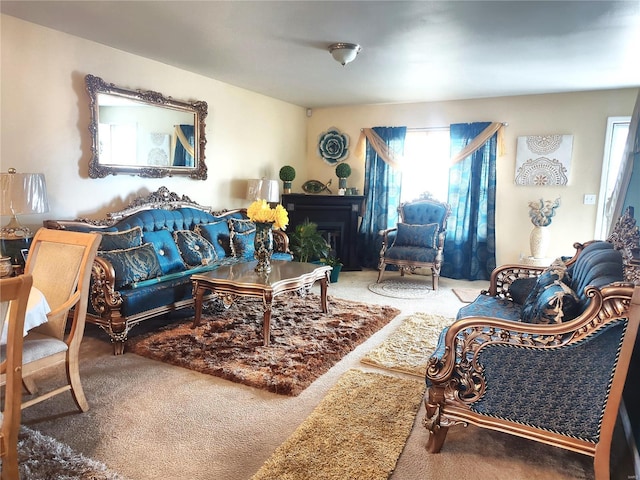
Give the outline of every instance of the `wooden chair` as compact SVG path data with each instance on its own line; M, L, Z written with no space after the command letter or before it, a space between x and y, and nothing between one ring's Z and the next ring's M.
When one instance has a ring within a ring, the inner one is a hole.
M6 379L6 383L0 435L0 455L2 459L2 480L15 480L19 478L17 445L21 419L22 377L21 371L22 365L22 350L26 309L33 278L29 275L23 275L15 278L0 279L0 331L2 331L4 324L8 319L7 330L7 341L6 346L2 346L0 372Z
M28 378L36 373L59 364L65 364L67 379L66 385L35 397L23 403L21 408L26 408L70 389L76 404L81 411L87 411L89 407L82 388L79 372L79 351L84 332L90 280L94 260L101 238L101 234L63 231L41 228L33 238L24 272L33 276L33 285L43 293L51 309L46 323L31 330L25 338L23 348L23 382L29 393L36 394L35 384ZM71 318L71 326L67 329L68 318Z

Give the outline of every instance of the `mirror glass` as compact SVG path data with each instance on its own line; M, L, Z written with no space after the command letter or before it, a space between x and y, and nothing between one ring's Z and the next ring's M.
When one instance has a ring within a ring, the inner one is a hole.
M186 102L176 100L153 91L130 90L106 83L99 77L87 75L85 80L90 99L91 119L89 129L92 136L92 156L89 166L89 178L101 178L108 175L124 174L137 175L145 177L161 177L177 175L185 175L195 179L206 180L207 168L205 164L205 120L207 113L207 103L203 101Z

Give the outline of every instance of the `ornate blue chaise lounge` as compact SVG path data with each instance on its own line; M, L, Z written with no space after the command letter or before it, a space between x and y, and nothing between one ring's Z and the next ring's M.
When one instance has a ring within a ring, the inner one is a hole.
M100 249L94 263L87 318L87 322L94 323L108 333L114 345L114 354L122 354L128 334L132 327L145 320L182 309L193 307L191 275L234 263L253 261L253 241L256 226L247 219L245 210L215 212L192 201L186 196L181 197L162 186L158 191L135 200L123 211L108 214L107 220L92 220L82 219L73 221L51 220L45 222L45 227L81 231L97 231L103 234ZM274 231L274 259L291 260L287 235L281 231Z
M546 269L519 265L500 266L492 275L489 290L481 294L476 301L460 310L456 321L441 333L437 349L429 359L426 373L427 389L425 396L426 413L424 424L429 433L426 449L435 454L442 448L449 426L471 424L512 434L593 456L596 480L609 478L609 456L613 432L640 321L640 288L623 281L623 256L607 241L594 241L584 245L576 243L577 255L565 261L559 260Z

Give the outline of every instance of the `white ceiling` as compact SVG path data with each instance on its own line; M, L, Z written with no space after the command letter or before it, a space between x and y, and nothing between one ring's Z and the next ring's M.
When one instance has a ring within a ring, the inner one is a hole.
M243 1L0 1L2 13L152 59L304 107L430 101L630 87L640 87L640 1ZM336 42L360 43L363 49L354 62L343 67L331 58L326 46Z

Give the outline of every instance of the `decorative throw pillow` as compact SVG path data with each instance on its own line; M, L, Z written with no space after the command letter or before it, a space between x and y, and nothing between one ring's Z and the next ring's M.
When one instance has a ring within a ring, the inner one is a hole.
M557 281L545 288L537 298L536 301L525 305L522 310L522 321L529 323L547 324L560 323L574 319L580 313L579 300L577 296L570 287L563 282Z
M104 251L97 253L102 257L109 261L113 267L115 272L115 283L114 288L119 289L127 286L134 282L156 277L162 275L162 271L159 264L154 247L151 243L146 243L140 246L121 250Z
M111 232L102 232L102 239L98 250L104 251L119 250L142 246L142 230L140 226L136 226L127 230Z
M529 323L558 323L575 317L578 307L578 298L569 286L570 278L567 272L567 267L562 258L558 258L542 272L523 304L522 313L522 321Z
M438 224L436 223L422 225L418 225L402 223L398 223L396 238L394 246L416 247L429 248L436 248L437 242Z
M185 270L185 265L171 233L166 229L162 229L157 231L149 232L144 232L144 241L152 244L155 249L163 274L168 274Z
M233 256L239 258L253 258L255 250L254 241L255 243L255 234L256 230L255 223L251 220L231 218L229 221L229 225L231 233L231 247Z
M515 280L509 285L508 290L514 302L523 305L531 291L534 289L538 279L538 277L530 277L528 278L520 278Z
M222 259L226 256L232 256L229 225L227 221L223 220L216 222L196 225L194 230L213 245L217 254L218 259Z
M185 263L190 266L207 265L212 262L218 260L214 246L204 238L193 231L187 230L173 231L174 240Z

